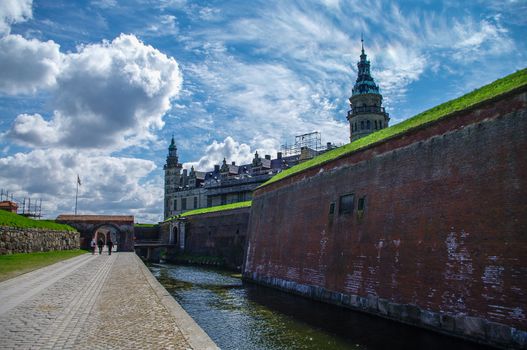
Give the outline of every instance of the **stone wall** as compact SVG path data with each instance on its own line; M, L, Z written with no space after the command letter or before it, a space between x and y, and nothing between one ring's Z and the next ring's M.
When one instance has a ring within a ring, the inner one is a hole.
M63 231L58 231L43 229L17 228L13 227L0 226L0 255L19 253L25 253L45 251L80 249L79 232Z
M253 198L244 271L245 279L407 323L497 346L523 348L527 347L527 190L527 91L523 89L353 153L256 190Z

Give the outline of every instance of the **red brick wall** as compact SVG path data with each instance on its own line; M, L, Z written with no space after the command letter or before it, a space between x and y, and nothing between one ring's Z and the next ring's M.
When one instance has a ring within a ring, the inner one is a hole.
M313 286L344 295L373 296L399 304L417 306L422 312L429 311L440 315L469 316L527 330L527 94L523 90L416 130L257 190L254 195L248 234L249 239L243 276L254 281L275 279L303 286ZM354 193L354 210L352 214L339 214L339 195ZM361 217L357 211L358 198L365 196L367 205ZM335 202L335 214L329 215L330 202Z
M185 225L185 252L193 254L214 256L223 258L227 266L232 268L239 269L243 262L243 256L250 208L241 208L232 210L189 216Z

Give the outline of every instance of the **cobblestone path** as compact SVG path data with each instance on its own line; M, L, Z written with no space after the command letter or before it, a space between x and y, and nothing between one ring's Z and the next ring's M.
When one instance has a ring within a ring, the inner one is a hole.
M111 256L86 254L0 283L0 349L218 349L215 345L159 284L134 253L115 253Z

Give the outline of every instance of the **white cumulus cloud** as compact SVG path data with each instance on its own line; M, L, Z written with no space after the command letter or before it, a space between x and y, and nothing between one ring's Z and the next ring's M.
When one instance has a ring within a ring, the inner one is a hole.
M43 42L35 39L26 39L19 35L8 35L0 39L0 91L9 94L30 93L34 93L40 89L53 87L56 83L56 78L59 73L62 62L62 56L59 50L60 46L52 41Z
M0 187L9 190L20 198L30 195L34 199L39 198L43 200L43 215L52 218L61 213L73 213L77 174L79 174L82 184L79 190L78 208L80 213L91 214L104 212L115 214L125 212L136 215L139 221L159 221L161 214L159 209L162 204L162 182L158 179L147 183L143 183L145 177L153 171L156 167L153 161L131 158L108 156L100 153L80 152L69 150L49 149L51 150L36 150L26 153L19 153L0 159Z
M40 128L53 128L55 137L35 138L31 146L38 147L103 148L115 150L138 144L154 137L152 131L164 127L162 117L171 108L171 99L176 97L181 87L182 79L176 60L145 44L133 35L122 34L113 40L79 47L77 53L64 54L60 71L57 76L51 104L55 111L50 121L39 119L33 130L27 123L27 116L17 117L8 135L17 142L26 144L31 141L30 135L40 134Z
M225 138L223 142L213 141L214 142L205 148L205 155L195 162L184 163L184 168L189 169L192 165L196 170L205 171L209 171L217 164L221 164L224 158L229 162L235 161L238 164L243 164L250 163L254 155L253 154L249 145L235 141L231 136Z
M0 35L9 34L11 25L15 23L23 22L31 18L32 18L32 0L2 0L0 3Z

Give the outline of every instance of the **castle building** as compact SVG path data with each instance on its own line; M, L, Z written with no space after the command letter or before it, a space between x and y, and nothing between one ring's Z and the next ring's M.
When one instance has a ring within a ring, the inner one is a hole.
M355 84L352 90L352 95L349 99L351 109L348 111L347 118L350 124L350 141L354 141L371 133L384 128L388 127L388 123L390 119L388 114L382 106L382 96L379 91L379 86L375 83L370 71L370 61L368 61L364 50L363 39L361 39L362 47L360 59L357 65L358 69L358 76Z
M190 210L251 200L253 190L279 172L336 147L329 141L324 147L319 142L315 143L311 142L312 134L316 134L318 142L321 135L317 132L297 136L294 145L284 147L284 152L278 152L276 158L272 159L270 155L261 156L256 151L251 163L238 165L234 162L228 162L224 158L221 165L216 165L208 171L197 171L192 167L189 171L183 167L178 158L176 145L173 136L168 149L168 155L164 166L165 176L164 203L164 220Z

